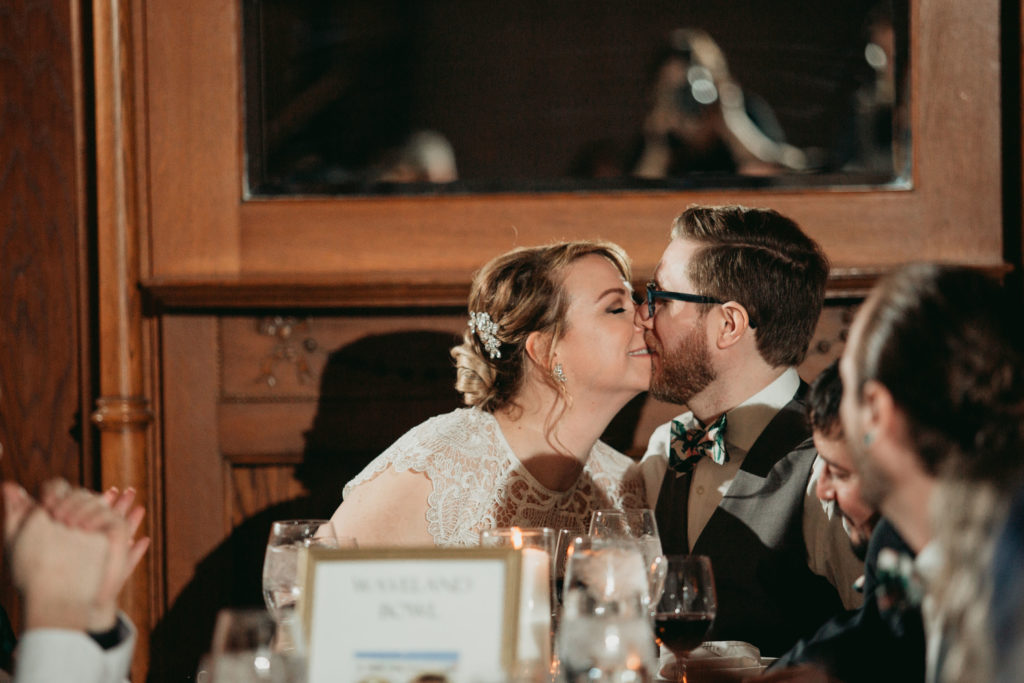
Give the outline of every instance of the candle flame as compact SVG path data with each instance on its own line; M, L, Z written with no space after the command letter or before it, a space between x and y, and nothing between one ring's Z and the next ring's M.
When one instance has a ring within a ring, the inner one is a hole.
M511 532L511 537L513 548L518 550L523 548L523 536L521 530L517 527L512 527Z

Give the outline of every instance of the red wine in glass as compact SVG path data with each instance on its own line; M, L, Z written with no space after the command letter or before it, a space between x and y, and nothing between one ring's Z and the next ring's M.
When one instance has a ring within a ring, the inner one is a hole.
M655 632L659 644L669 649L677 656L684 656L701 644L710 628L713 620L713 616L705 613L655 613Z
M655 632L658 642L674 653L676 660L677 681L686 681L686 658L691 651L700 645L710 629L717 610L717 600L710 558L698 555L671 555L666 558L667 568L663 590L655 607Z

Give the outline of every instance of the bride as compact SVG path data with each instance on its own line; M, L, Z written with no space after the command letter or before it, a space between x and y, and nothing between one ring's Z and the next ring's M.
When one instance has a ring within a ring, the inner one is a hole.
M463 343L451 350L457 369L457 387L468 406L430 419L407 432L344 487L343 501L330 520L337 536L355 537L360 546L474 546L481 530L502 526L547 527L585 531L592 509L646 507L643 481L632 460L598 440L610 421L628 401L649 386L650 360L641 329L636 324L627 256L616 244L583 241L517 249L491 260L475 277L469 299L469 320Z

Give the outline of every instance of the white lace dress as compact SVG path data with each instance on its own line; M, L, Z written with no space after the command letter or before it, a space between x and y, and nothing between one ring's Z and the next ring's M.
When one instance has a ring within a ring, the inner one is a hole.
M426 474L432 484L426 515L428 530L437 546L477 546L481 530L506 526L566 528L575 531L586 531L592 509L646 508L644 480L631 459L599 441L594 446L580 476L571 488L563 492L550 490L539 483L513 453L492 414L473 408L463 408L430 419L410 430L376 458L343 489L345 497L355 487L374 478L389 467L397 472L410 471Z

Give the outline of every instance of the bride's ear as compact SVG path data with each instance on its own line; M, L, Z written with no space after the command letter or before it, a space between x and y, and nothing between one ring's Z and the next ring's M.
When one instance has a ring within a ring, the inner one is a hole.
M528 335L525 345L525 351L533 363L543 369L547 369L550 363L552 348L551 335L536 331Z

